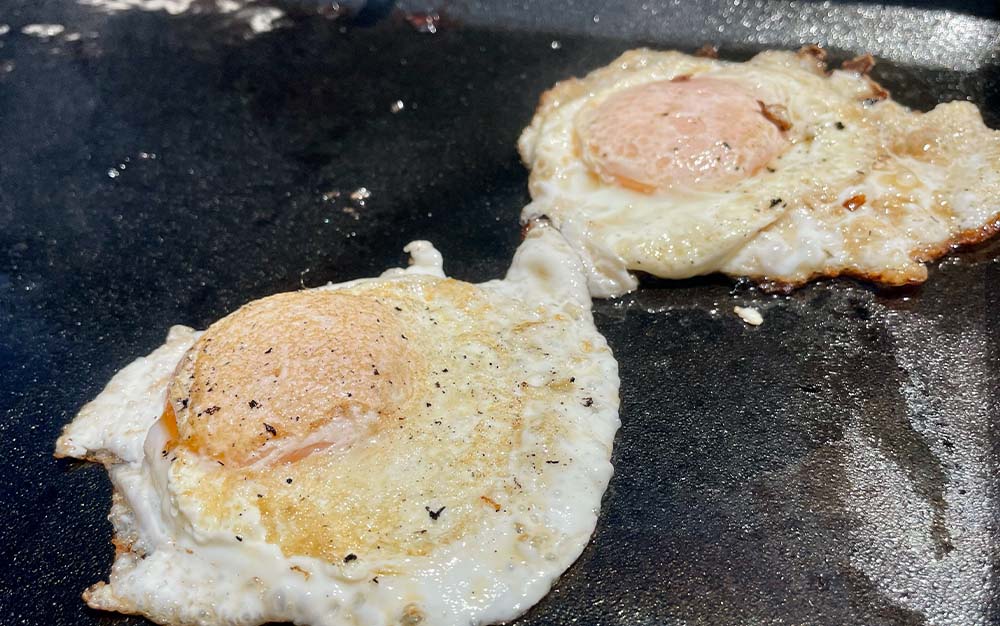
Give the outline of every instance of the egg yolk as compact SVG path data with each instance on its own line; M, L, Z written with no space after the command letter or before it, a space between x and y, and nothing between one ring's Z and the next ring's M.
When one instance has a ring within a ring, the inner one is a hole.
M413 368L417 358L409 348L395 310L370 298L322 290L280 294L251 303L209 327L190 350L172 382L169 403L175 416L177 443L226 465L245 466L260 463L292 462L332 446L348 445L378 430L397 414L411 393Z
M783 123L747 90L730 81L706 77L681 77L635 86L611 95L595 108L585 112L577 126L584 162L605 182L648 193L670 188L715 189L733 184L754 174L782 152L788 144L782 129Z

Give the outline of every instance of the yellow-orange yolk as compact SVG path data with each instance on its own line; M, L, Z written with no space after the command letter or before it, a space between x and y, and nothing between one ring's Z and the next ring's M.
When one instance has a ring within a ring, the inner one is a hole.
M190 349L172 382L165 422L176 415L176 439L179 444L225 464L244 466L260 462L273 463L294 461L331 446L349 444L375 431L390 415L394 415L412 392L412 372L418 359L410 352L395 310L373 299L329 291L318 290L281 294L253 302L211 326Z
M751 176L784 151L788 143L773 116L749 91L730 81L705 77L682 78L639 85L614 94L595 107L582 113L577 128L584 161L602 180L647 193L674 187L694 189L719 189Z

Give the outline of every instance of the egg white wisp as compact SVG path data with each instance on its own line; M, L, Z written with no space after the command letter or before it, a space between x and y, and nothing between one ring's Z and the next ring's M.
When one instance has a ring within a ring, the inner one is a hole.
M926 281L926 263L958 245L981 241L1000 228L1000 133L986 128L976 107L968 102L946 103L923 115L897 104L867 74L874 62L863 56L828 72L822 51L812 46L797 52L766 51L741 64L669 51L633 50L582 78L562 81L544 94L532 121L518 141L522 159L530 169L531 203L521 212L524 221L547 215L582 254L587 266L591 291L597 297L615 296L636 288L635 271L676 279L717 272L748 278L779 289L824 276L850 275L892 286Z
M426 241L409 244L413 265L378 277L269 297L248 304L201 333L177 325L163 346L120 371L97 398L84 407L58 440L56 454L98 461L107 467L114 489L111 519L117 553L109 581L89 588L83 598L94 608L143 615L161 624L248 625L287 621L310 625L481 624L514 619L539 600L583 549L593 531L611 473L610 452L618 424L618 364L593 324L585 276L577 255L552 227L536 224L522 244L505 279L474 285L443 277L441 257Z

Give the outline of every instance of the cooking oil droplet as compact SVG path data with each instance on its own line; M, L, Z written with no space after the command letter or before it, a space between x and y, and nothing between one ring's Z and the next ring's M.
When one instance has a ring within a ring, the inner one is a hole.
M107 171L107 176L112 179L116 178L121 175L120 174L120 173L117 169L113 168L109 168Z

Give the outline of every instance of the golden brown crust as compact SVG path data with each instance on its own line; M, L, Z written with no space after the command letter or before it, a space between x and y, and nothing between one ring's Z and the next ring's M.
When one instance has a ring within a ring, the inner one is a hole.
M719 49L715 46L711 44L704 44L693 53L694 56L703 58L718 59L719 57Z
M116 558L125 553L132 552L132 542L120 538L120 537L116 535L112 537L112 543L115 549L115 556Z
M893 288L912 286L921 284L927 280L927 269L920 264L919 270L910 271L894 269L874 272L850 268L842 268L814 273L802 280L790 281L773 279L766 276L742 276L755 282L764 292L787 294L811 282L819 279L845 277L873 283L880 287ZM926 248L911 251L911 258L920 263L933 262L951 252L983 243L1000 232L1000 213L996 213L986 224L978 228L961 231L942 243Z
M870 102L875 102L889 99L891 95L890 91L866 74L864 77L870 89L870 95L866 100Z
M827 56L826 50L818 44L814 43L812 44L808 44L801 46L797 52L798 56L805 56L814 58L817 60L825 63Z
M95 593L107 584L103 582L98 582L83 591L81 596L85 603L92 608L101 609L102 607L92 602L93 597Z
M983 243L1000 232L1000 213L997 213L984 224L978 228L964 230L957 233L948 240L939 244L922 249L911 251L913 258L921 263L935 260L950 252Z
M881 287L894 288L921 284L926 281L926 272L920 278L893 270L884 272L867 272L851 268L840 268L835 270L814 273L802 280L792 281L770 279L766 277L757 277L751 276L745 277L756 283L761 290L767 293L782 294L786 295L812 282L823 279L846 278L852 278L871 283Z
M867 198L866 198L865 194L855 194L845 200L842 204L843 207L849 211L855 211L864 206Z
M875 58L870 53L866 53L845 61L841 65L842 70L859 74L865 81L869 88L869 93L860 99L872 103L888 99L891 95L890 91L870 77L870 73L876 64Z
M866 53L845 61L841 64L841 68L847 71L851 71L863 74L867 74L875 67L875 59L870 53Z
M761 113L766 119L777 127L780 131L785 132L791 129L792 127L787 108L779 104L767 104L758 100L758 104L760 105Z
M798 49L797 54L801 59L806 60L811 68L818 74L825 75L827 72L827 51L817 44L808 44Z

